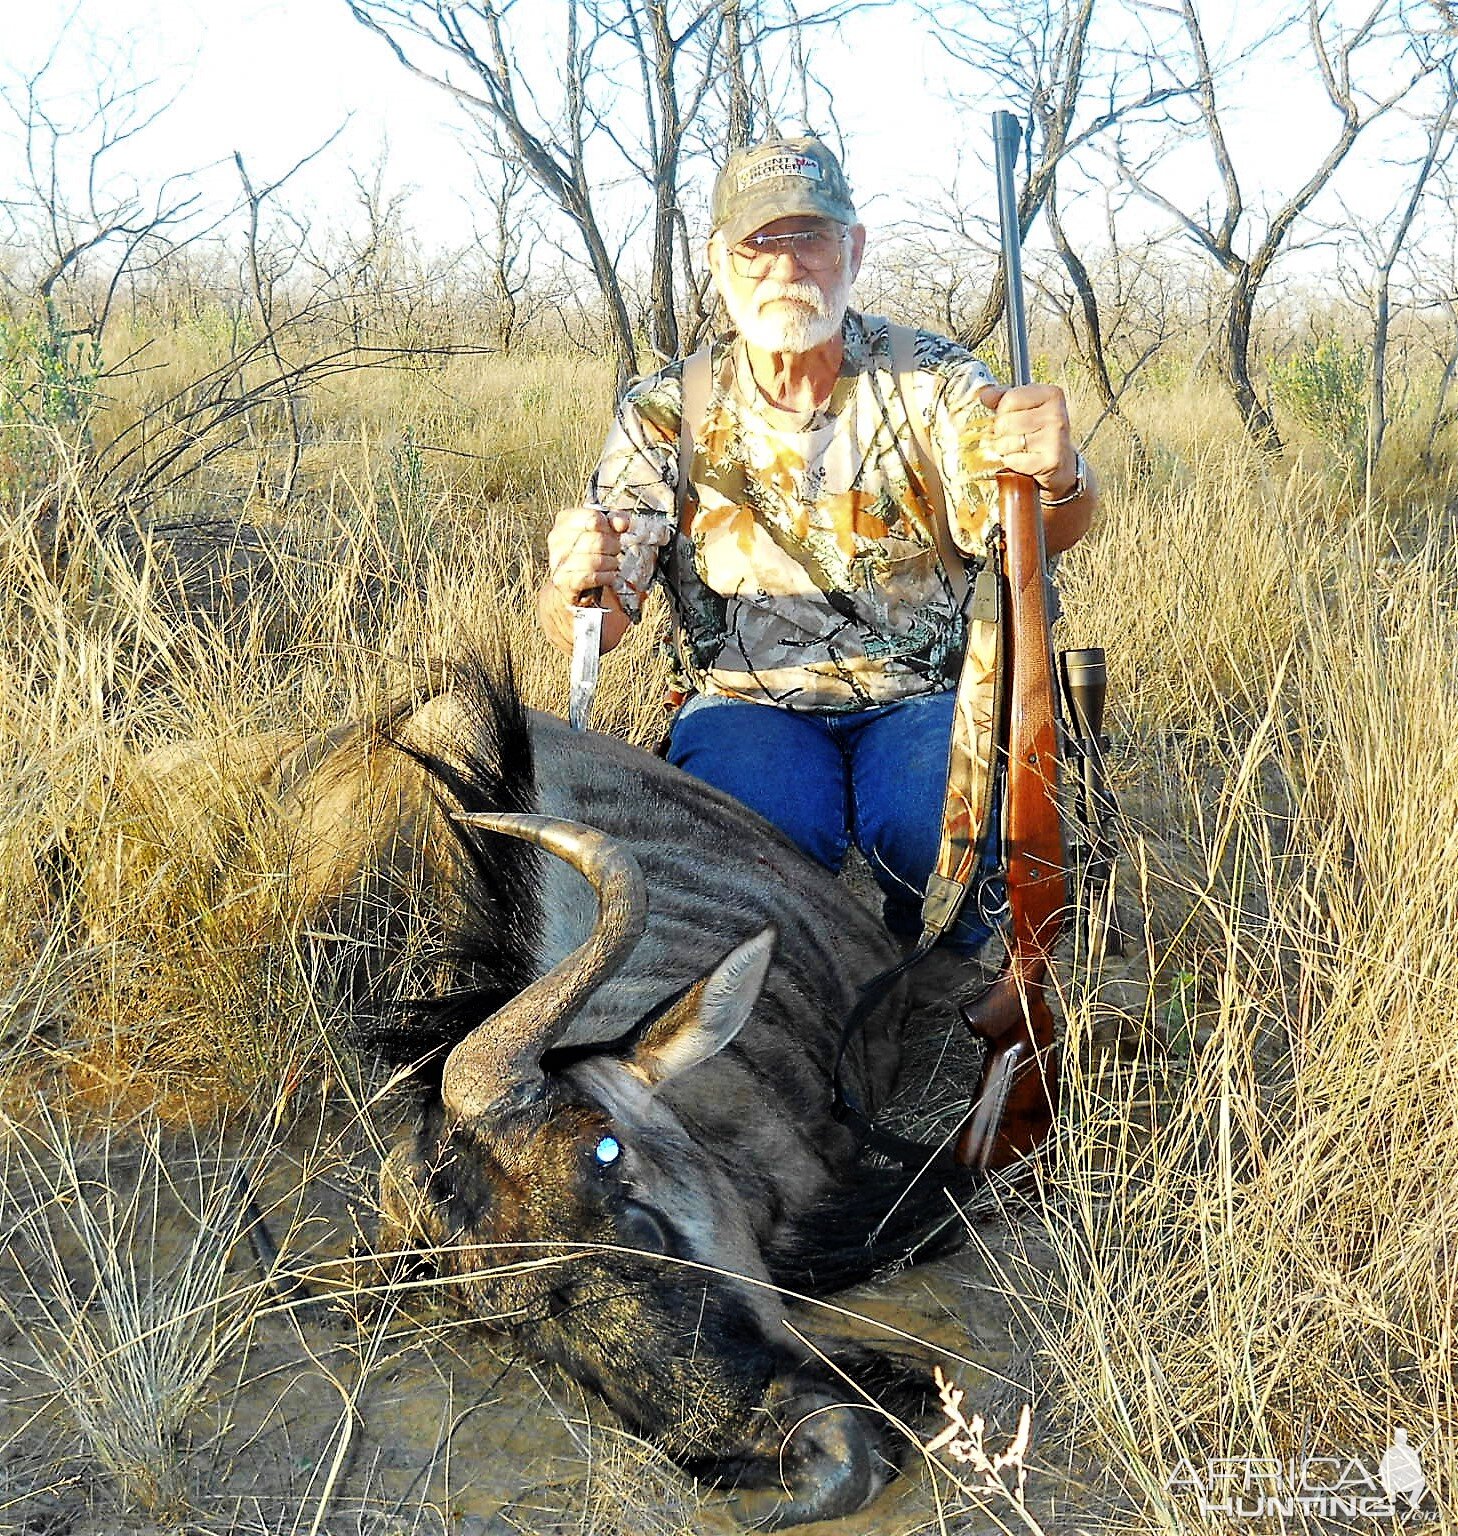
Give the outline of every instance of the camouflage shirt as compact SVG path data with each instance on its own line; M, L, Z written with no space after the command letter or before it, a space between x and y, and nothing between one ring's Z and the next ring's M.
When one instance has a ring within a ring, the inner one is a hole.
M655 569L671 600L679 665L689 686L701 692L822 712L845 711L955 687L966 631L955 593L937 553L932 506L922 489L908 407L921 411L961 547L979 552L996 505L995 469L984 447L993 416L975 397L992 375L969 351L943 338L917 331L906 402L898 391L885 322L850 311L843 326L845 353L841 374L824 409L800 416L768 405L753 383L743 349L731 335L712 345L710 398L702 422L693 423L694 449L680 516L676 497L683 361L634 384L624 397L593 480L592 495L602 506L666 517L670 532Z

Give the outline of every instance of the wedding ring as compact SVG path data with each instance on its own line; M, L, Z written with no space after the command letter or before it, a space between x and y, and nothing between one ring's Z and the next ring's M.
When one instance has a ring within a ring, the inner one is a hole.
M1027 433L1022 433L1020 447L1018 451L1023 454L1027 453L1029 440Z

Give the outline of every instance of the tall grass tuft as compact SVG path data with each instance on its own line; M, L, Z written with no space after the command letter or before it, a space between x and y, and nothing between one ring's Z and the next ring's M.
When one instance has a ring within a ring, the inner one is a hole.
M113 1480L123 1502L165 1519L178 1517L187 1508L186 1454L190 1421L221 1363L244 1344L256 1318L263 1287L234 1279L227 1271L241 1231L241 1213L231 1166L200 1141L164 1136L155 1118L85 1128L64 1114L41 1108L27 1123L6 1123L0 1229L18 1256L19 1291L0 1294L0 1309L33 1352L26 1385L78 1430L88 1452Z

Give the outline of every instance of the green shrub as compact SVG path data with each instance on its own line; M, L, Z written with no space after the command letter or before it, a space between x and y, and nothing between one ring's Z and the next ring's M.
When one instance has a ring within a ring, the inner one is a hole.
M21 500L54 481L58 443L73 449L88 447L102 365L99 345L91 335L78 335L67 327L54 303L48 299L23 318L0 314L0 500Z
M1269 371L1272 389L1278 403L1305 428L1324 441L1346 464L1355 465L1365 456L1368 426L1368 402L1370 359L1365 349L1334 335L1304 342L1292 353L1271 363Z

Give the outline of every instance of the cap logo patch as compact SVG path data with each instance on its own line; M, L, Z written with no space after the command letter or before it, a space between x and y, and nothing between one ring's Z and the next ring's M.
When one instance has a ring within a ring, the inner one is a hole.
M755 165L745 168L739 177L742 189L766 180L795 176L818 182L823 180L823 170L818 160L811 156L786 153L781 153L769 157Z

